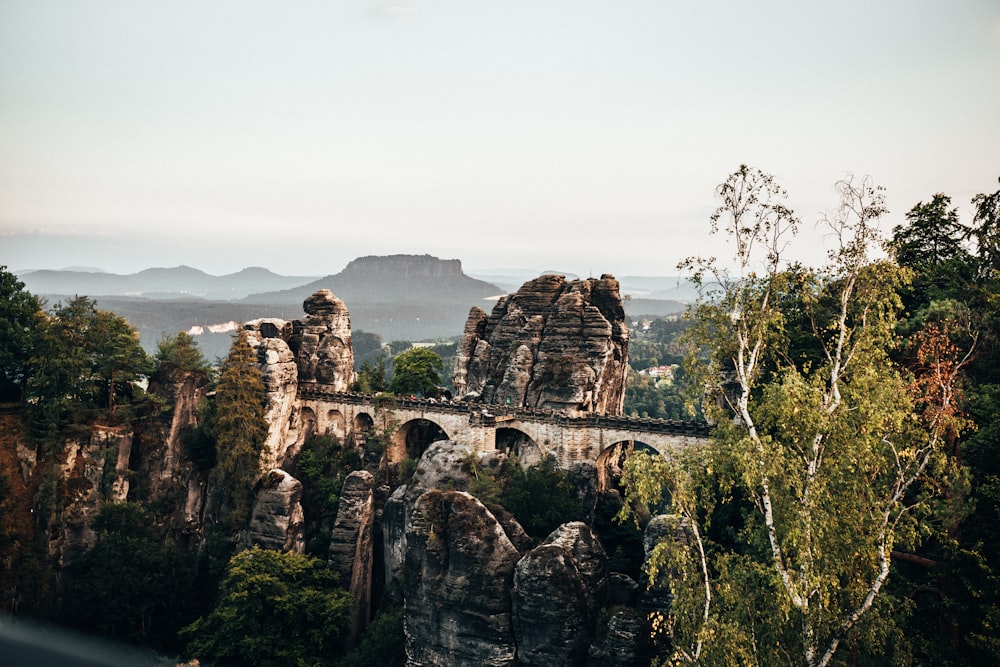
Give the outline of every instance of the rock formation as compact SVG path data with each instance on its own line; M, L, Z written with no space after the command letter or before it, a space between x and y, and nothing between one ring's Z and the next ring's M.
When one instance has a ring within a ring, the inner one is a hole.
M655 547L660 541L672 539L686 544L686 536L682 527L683 519L675 515L657 515L650 520L644 531L643 538L644 564L641 582L641 591L638 602L639 609L649 614L660 614L665 615L669 613L671 595L666 582L662 580L650 581L647 575L645 566L648 562Z
M515 566L513 608L519 664L571 666L582 662L593 634L598 611L606 596L607 578L607 557L596 535L581 521L561 525L545 541L522 558Z
M360 470L351 473L345 480L342 488L337 516L331 532L328 565L338 574L340 585L351 594L351 630L350 637L352 643L364 629L371 614L373 550L373 527L375 514L373 492L374 477L368 471Z
M258 546L267 549L298 553L302 553L305 547L304 532L304 517L301 503L302 486L299 481L283 470L275 469L266 474L260 489L256 496L249 524L243 542L245 547Z
M567 412L586 411L618 415L622 411L629 336L617 280L606 274L599 279L573 280L557 275L544 275L526 283L515 293L500 298L489 317L481 308L472 307L457 351L453 381L458 396L477 397L485 403L558 410Z
M649 624L633 610L625 608L615 612L608 621L606 633L602 639L590 647L587 663L588 667L605 667L611 665L622 667L636 667L650 664Z
M407 533L409 520L417 501L424 493L436 489L470 491L474 477L466 465L469 456L474 457L475 465L482 470L498 472L505 457L497 452L475 452L469 447L450 440L433 442L421 457L409 483L396 489L385 504L382 520L382 534L384 546L384 564L386 581L401 582L407 549ZM520 552L531 548L531 539L511 516L500 508L492 509L494 518L500 522L508 538Z
M404 588L406 648L409 665L472 666L515 665L516 654L511 609L511 593L514 567L520 555L493 514L476 498L464 492L432 490L419 497L407 528L406 572Z
M266 469L277 467L284 463L289 447L295 443L295 437L289 442L289 428L296 403L296 396L298 385L298 364L288 344L281 336L289 336L292 326L279 319L259 319L244 324L248 342L257 354L263 377L265 389L265 418L269 426L261 465Z
M297 365L299 382L313 382L325 384L335 391L346 391L353 376L354 359L351 341L350 316L345 304L327 289L321 289L306 299L302 305L307 317L292 321L287 343L294 355Z

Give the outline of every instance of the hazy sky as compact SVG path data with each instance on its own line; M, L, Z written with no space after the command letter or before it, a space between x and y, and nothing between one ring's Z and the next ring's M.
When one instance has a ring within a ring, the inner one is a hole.
M706 234L714 189L742 161L775 174L789 192L791 206L809 223L836 203L832 183L847 174L870 175L887 189L891 228L917 202L945 191L968 220L972 195L996 190L1000 167L1000 3L995 0L861 0L548 1L278 1L0 0L0 263L18 269L88 265L119 272L185 263L219 275L254 265L297 276L336 273L354 256L412 252L461 259L467 270L506 267L562 270L582 274L674 274L677 260L692 253L728 253ZM799 243L802 260L819 262L822 243L810 234Z

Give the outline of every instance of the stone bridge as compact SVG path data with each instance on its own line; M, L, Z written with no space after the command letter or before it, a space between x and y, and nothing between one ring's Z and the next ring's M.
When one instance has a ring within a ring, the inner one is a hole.
M528 466L551 454L562 468L577 462L603 463L609 456L620 456L627 445L650 448L662 454L707 440L709 427L704 423L586 414L574 417L557 412L498 406L467 402L452 402L329 391L324 385L301 383L298 388L299 417L305 432L327 433L353 444L362 444L373 431L387 434L390 439L387 447L388 461L397 462L409 457L418 458L431 442L442 439L459 441L479 451L500 450L519 457Z

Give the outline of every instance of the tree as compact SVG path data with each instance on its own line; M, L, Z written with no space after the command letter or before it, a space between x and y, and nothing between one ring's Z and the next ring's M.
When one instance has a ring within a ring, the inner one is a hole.
M118 404L131 402L135 396L143 394L136 386L136 381L151 371L150 360L141 347L137 331L123 318L110 311L98 310L95 301L83 296L76 296L65 305L57 304L51 314L40 318L36 331L33 353L28 364L29 374L26 393L31 402L29 411L35 436L43 440L55 438L65 425L90 423L100 411L107 410L110 419Z
M182 636L188 640L188 652L198 659L220 665L284 666L289 665L332 665L334 654L340 651L347 632L349 615L349 594L335 587L336 577L323 560L298 554L264 550L255 547L233 557L227 566L218 604L212 611L183 630Z
M215 519L222 522L228 531L238 529L248 516L250 499L254 485L261 475L261 457L268 430L264 412L265 391L262 374L253 351L249 344L245 331L240 331L233 343L229 354L222 364L215 399L215 434L216 464L209 478L213 489L213 500Z
M160 650L176 650L176 632L193 619L196 596L193 558L175 547L162 545L149 529L152 519L141 507L132 503L115 503L104 506L92 525L99 537L94 546L68 565L64 573L65 585L62 621L77 629L120 641L148 644Z
M1000 190L990 194L981 193L972 198L972 203L975 208L973 224L970 235L976 239L980 258L984 267L988 270L996 271L1000 270Z
M0 339L3 343L0 347L0 401L21 400L27 379L27 366L33 347L38 321L41 315L41 304L37 298L26 290L23 282L19 281L13 273L8 272L6 266L0 266Z
M356 391L371 394L379 393L386 389L385 368L385 362L383 357L364 361L358 373L355 381L352 385L352 391Z
M110 311L97 310L90 326L91 367L96 376L101 379L100 404L107 406L109 420L114 416L120 398L131 398L135 381L152 371L152 362L141 346L138 332L124 319Z
M969 234L970 230L960 223L957 207L949 208L952 200L949 196L938 193L927 203L919 202L906 214L907 226L898 225L893 228L893 236L890 246L894 252L896 260L902 266L915 267L931 265L936 266L968 254L963 244L963 238Z
M209 365L206 360L193 337L187 333L182 331L174 336L162 338L158 343L155 358L159 369L168 372L173 369L178 369L190 372L199 372L208 373Z
M755 510L745 528L746 543L739 558L716 557L717 590L744 585L769 569L773 584L761 584L774 595L763 627L743 627L743 633L752 639L757 661L767 663L789 660L786 650L799 655L791 660L813 667L829 664L843 640L858 629L879 598L890 572L893 545L913 539L925 496L948 479L941 445L946 431L959 425L953 393L968 357L947 346L936 347L937 368L947 368L934 392L922 391L931 385L912 381L890 356L900 302L896 291L906 277L892 264L871 259L870 251L879 241L876 222L885 211L881 189L864 180L847 179L836 184L841 201L835 212L821 220L835 244L822 271L786 266L782 252L800 222L784 204L785 194L771 176L743 165L716 190L722 203L711 218L713 233L723 229L735 243L735 273L698 257L686 261L703 293L692 312L694 338L706 352L693 367L710 392L706 411L715 423L710 461L724 492L745 494ZM794 351L787 326L792 319L806 323L813 342ZM722 608L716 613L733 618L733 609ZM698 645L688 636L681 645Z
M390 391L399 394L419 394L425 396L434 394L441 383L440 374L443 370L443 363L439 355L431 349L420 347L411 347L394 358L393 363L393 376L389 386Z

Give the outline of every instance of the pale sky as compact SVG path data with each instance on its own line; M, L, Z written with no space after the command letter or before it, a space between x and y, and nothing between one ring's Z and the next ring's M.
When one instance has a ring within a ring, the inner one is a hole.
M861 0L547 1L376 1L0 0L0 263L15 269L95 266L121 273L184 263L218 275L257 265L290 275L326 275L360 255L410 253L461 259L467 271L505 267L564 271L585 275L671 275L685 255L729 252L707 234L714 187L743 162L777 175L807 227L796 252L810 264L822 259L822 243L810 230L819 213L836 205L833 183L848 174L869 175L888 190L889 230L914 204L944 191L969 221L971 196L1000 188L1000 5L997 0Z

